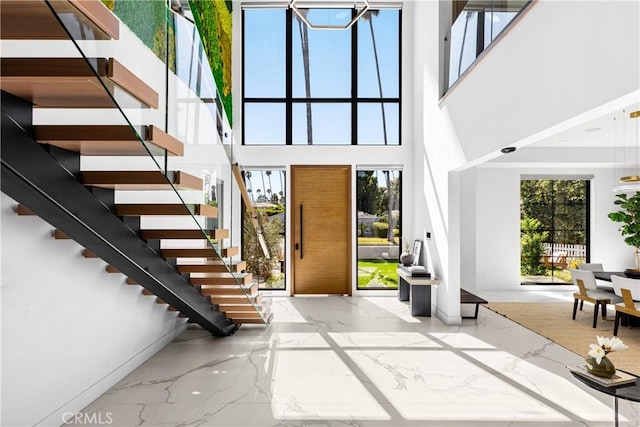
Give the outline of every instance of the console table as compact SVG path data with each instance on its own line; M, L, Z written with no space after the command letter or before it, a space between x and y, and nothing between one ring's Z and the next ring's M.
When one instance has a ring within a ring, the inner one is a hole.
M410 301L411 316L431 316L431 286L437 285L441 282L436 278L414 277L402 269L397 268L398 280L398 299L401 301Z
M593 389L614 397L614 423L615 427L618 427L619 423L618 418L618 399L623 399L635 402L640 402L640 379L637 379L635 383L628 384L617 386L604 386L576 372L570 371L573 377Z

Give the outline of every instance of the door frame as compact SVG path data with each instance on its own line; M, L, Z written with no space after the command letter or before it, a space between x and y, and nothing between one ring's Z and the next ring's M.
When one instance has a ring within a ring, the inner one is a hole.
M349 229L347 235L348 261L348 273L349 281L346 295L352 296L354 287L353 278L353 258L354 254L353 247L353 211L353 167L349 164L338 165L332 164L330 165L316 164L311 165L306 164L302 165L290 165L289 171L290 183L290 190L288 199L290 208L287 216L290 224L289 242L290 252L288 274L290 280L289 293L292 297L296 295L295 290L295 261L294 263L296 234L294 231L294 219L295 209L294 205L295 197L294 193L295 189L295 169L301 169L321 168L328 169L347 169L348 173L347 206L347 220L349 225ZM301 296L306 294L297 294Z

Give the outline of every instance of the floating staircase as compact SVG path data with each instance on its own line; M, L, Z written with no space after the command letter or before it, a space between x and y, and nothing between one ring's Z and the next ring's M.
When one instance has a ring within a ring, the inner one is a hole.
M19 202L17 213L21 215L39 215L55 227L53 237L57 239L73 239L85 247L82 255L87 258L101 258L107 263L106 272L125 274L127 284L140 284L144 295L154 296L161 303L218 335L230 335L242 323L269 323L272 315L250 274L245 273L246 262L231 259L239 254L238 247L224 247L223 243L230 235L229 230L210 227L204 229L140 229L140 217L193 215L217 221L218 208L202 204L132 203L126 204L114 203L114 191L156 191L177 190L202 192L203 183L200 178L181 171L168 172L139 170L115 171L108 170L92 171L80 169L80 156L183 156L184 144L154 125L132 127L120 125L31 125L31 108L115 108L114 99L119 106L156 109L159 105L159 94L114 58L1 58L0 62L0 88L3 92L3 106L10 104L2 116L3 146L2 190ZM68 40L68 35L44 0L0 0L0 36L6 40ZM54 2L57 11L66 11L77 20L78 27L101 40L118 39L120 21L97 0L67 0ZM100 241L110 237L128 244L134 254L111 249ZM191 241L203 247L163 248L163 242L178 239ZM89 197L96 199L83 211L72 204ZM137 241L149 243L147 247L139 247L126 230L138 232ZM25 155L36 169L46 162L41 171L29 171ZM99 221L89 234L81 227L93 222ZM52 179L46 176L47 171L67 172ZM24 193L25 181L40 186ZM112 209L111 218L104 219L104 206ZM34 147L46 148L48 154L24 143L30 138ZM152 260L133 266L130 259ZM42 157L43 152L56 160L58 165ZM41 195L48 187L52 190L45 198ZM79 192L79 185L91 191L86 193ZM219 318L218 313L226 316L226 323ZM102 220L94 216L99 211ZM21 177L17 170L25 170Z

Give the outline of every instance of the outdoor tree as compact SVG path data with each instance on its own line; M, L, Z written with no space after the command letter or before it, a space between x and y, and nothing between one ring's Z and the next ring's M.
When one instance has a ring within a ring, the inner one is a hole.
M257 209L258 214L261 224L262 234L267 245L269 253L274 255L270 259L266 258L262 250L255 230L252 223L252 218L248 215L244 215L243 232L243 250L242 259L246 261L247 265L247 270L263 281L268 281L272 275L272 271L279 259L280 246L281 236L284 232L284 226L281 220L274 216L268 216L266 210L261 209ZM276 209L276 211L285 211L282 205L280 209Z
M545 267L541 260L544 250L544 243L548 237L548 232L544 231L540 231L541 226L541 222L534 218L525 217L521 219L521 272L525 275L544 275L546 271Z

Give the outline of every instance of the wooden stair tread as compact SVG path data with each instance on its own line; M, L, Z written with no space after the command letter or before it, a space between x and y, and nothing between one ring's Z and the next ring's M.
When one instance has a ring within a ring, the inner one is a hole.
M161 249L161 256L164 258L214 258L212 259L226 258L230 257L229 250L234 248L223 248L218 252L214 249L210 247L205 248L173 248Z
M202 179L180 171L169 171L165 174L160 171L86 171L80 173L80 179L83 184L86 185L117 190L170 190L174 187L179 190L202 190L203 183Z
M214 260L201 264L177 264L177 271L181 273L213 272L229 272L228 268L233 272L239 272L246 269L246 261L240 260L235 260L224 262L220 260Z
M228 296L237 295L253 295L257 293L258 287L257 283L253 283L245 285L203 285L199 286L200 292L204 295L230 295Z
M35 213L25 206L21 204L18 204L16 208L16 213L21 216L30 216L35 215Z
M87 249L83 249L82 254L84 258L90 258L94 259L96 258L100 258L98 255L91 251Z
M216 286L223 285L235 285L239 283L246 284L252 281L252 273L218 273L212 277L211 275L203 277L202 276L190 277L190 282L194 285L212 285ZM211 272L206 274L212 274Z
M116 204L115 209L116 215L121 216L161 215L166 215L170 216L177 215L200 215L212 218L217 218L217 207L206 205L159 204Z
M240 317L236 316L236 317L230 319L231 321L235 323L254 324L265 324L265 321L261 318L248 318ZM271 321L272 315L270 315L267 319L266 324L269 325Z
M262 314L254 310L252 311L237 311L233 310L235 311L225 311L224 313L226 317L233 319L241 318L245 319L252 318L258 319L262 319Z
M248 297L247 296L229 295L211 295L211 301L213 304L222 305L244 304L248 304L248 299L252 300L254 304L258 304L262 303L263 295L259 293Z
M0 87L4 90L26 100L39 107L58 108L114 108L113 96L119 99L122 106L135 105L127 99L120 96L118 87L147 106L153 108L158 108L158 94L138 77L113 58L89 58L96 70L89 66L83 58L0 58ZM112 96L105 91L103 84L107 86Z
M2 39L9 40L69 40L68 35L43 0L3 0L0 9L0 35ZM54 2L56 12L75 17L75 26L81 27L85 33L91 33L94 40L119 39L119 21L111 11L99 1L72 0L65 2Z
M153 125L147 126L140 126L135 129L126 125L38 125L33 127L36 140L41 143L45 143L90 156L136 156L163 155L165 151L172 156L184 156L184 146L182 142ZM140 139L144 140L145 144L140 143Z
M54 239L58 239L65 240L70 239L70 237L60 230L56 229L55 228L53 235Z
M203 232L210 238L214 240L228 238L229 234L229 229L223 229L202 230L198 229L178 229L154 230L148 229L141 232L142 238L146 240L161 239L205 239L205 235Z

